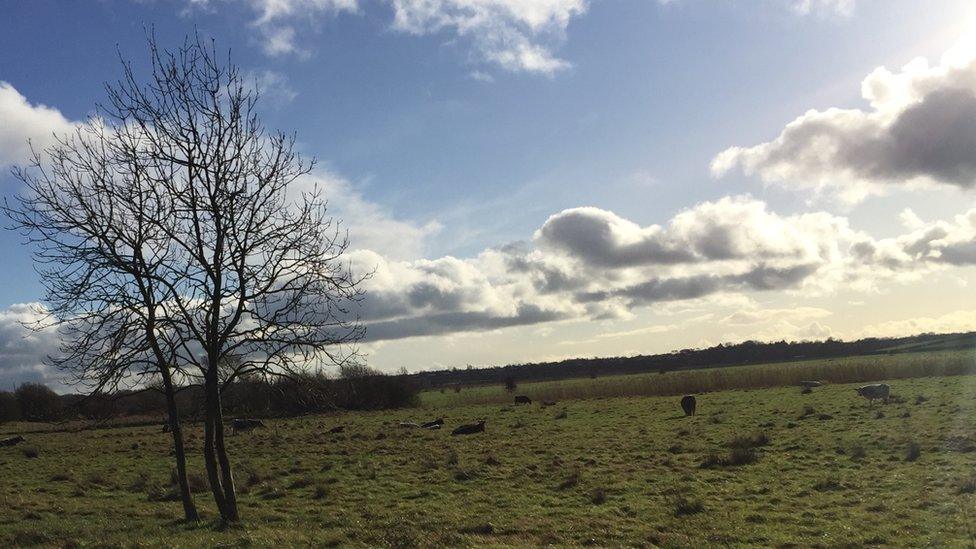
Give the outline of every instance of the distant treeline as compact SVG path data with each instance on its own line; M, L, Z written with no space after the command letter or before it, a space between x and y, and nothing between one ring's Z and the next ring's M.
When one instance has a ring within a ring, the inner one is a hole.
M897 338L867 338L849 342L833 339L822 341L780 342L767 342L747 341L735 344L723 344L703 349L683 349L664 354L621 357L569 359L557 362L514 364L505 366L446 370L421 372L408 376L424 389L479 385L508 384L515 382L547 381L574 378L670 371L801 360L911 352L976 348L976 332L956 334L928 334Z
M406 407L417 404L418 389L413 380L401 375L385 375L362 365L343 367L337 377L330 377L320 373L310 374L301 378L279 378L271 379L247 378L230 383L222 393L225 415L229 417L242 416L262 417L285 416L340 410L364 410ZM103 419L128 416L166 416L166 403L163 393L156 390L129 391L111 395L84 396L76 394L60 395L42 384L25 383L12 392L0 391L0 421L55 421L75 419ZM182 417L192 421L202 408L204 397L202 387L188 385L176 394L177 406Z

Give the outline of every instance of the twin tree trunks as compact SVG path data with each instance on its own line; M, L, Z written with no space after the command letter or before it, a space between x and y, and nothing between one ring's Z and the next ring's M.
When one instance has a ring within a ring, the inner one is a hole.
M35 151L28 165L13 170L26 192L0 207L30 243L41 273L47 317L37 325L56 327L62 344L48 361L72 380L93 386L92 394L110 394L146 385L165 394L179 486L186 521L200 519L188 482L185 447L175 394L190 385L203 388L204 465L214 501L223 522L240 522L232 465L226 449L221 394L226 387L242 379L290 379L317 394L306 368L323 360L345 367L358 363L353 346L365 333L353 308L362 300L364 275L356 275L343 257L348 244L318 188L294 188L315 166L293 151L296 137L266 130L257 117L257 95L251 82L211 44L190 36L175 51L161 50L150 35L151 72L144 83L126 60L118 83L106 86L108 97L90 120L42 151Z

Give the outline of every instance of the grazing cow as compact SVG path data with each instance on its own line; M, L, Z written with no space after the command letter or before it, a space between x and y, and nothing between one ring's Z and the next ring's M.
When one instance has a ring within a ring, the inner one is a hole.
M452 431L452 435L464 435L473 434L485 431L485 420L479 420L478 422L471 424L465 424L460 426L456 428Z
M527 404L531 404L531 400L528 396L522 395L518 395L514 397L514 404L516 405Z
M232 420L232 431L235 435L240 432L253 430L258 427L264 427L264 425L261 421L257 419L238 418Z
M443 426L444 422L443 418L436 418L438 419L421 424L420 427L426 429L439 429Z
M26 440L21 436L15 436L0 440L0 447L14 446Z
M799 381L799 385L804 388L810 388L821 387L824 383L820 381L811 380L809 381Z
M345 426L341 425L340 426L336 426L328 430L328 432L334 434L341 433L345 430Z
M695 414L696 408L696 398L691 395L686 395L681 399L680 403L681 407L684 412L686 416L691 416Z
M890 386L886 384L881 383L877 384L874 384L862 386L856 389L857 393L861 396L868 399L870 404L873 405L874 400L881 400L885 403L887 403L890 396Z

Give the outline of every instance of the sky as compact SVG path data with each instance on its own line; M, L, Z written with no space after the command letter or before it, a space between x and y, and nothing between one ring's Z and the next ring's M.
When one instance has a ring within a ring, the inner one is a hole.
M971 288L976 258L976 5L966 0L479 0L105 0L89 1L0 2L0 196L10 199L22 189L9 170L27 160L29 139L37 149L86 120L105 99L104 85L121 76L120 56L145 74L147 28L168 48L195 32L228 51L262 95L259 111L266 126L297 134L299 150L319 163L300 184L323 184L335 216L350 230L352 264L375 270L361 311L368 333L360 347L370 365L388 372L661 352L745 340L851 338L976 329L976 296ZM0 230L0 390L33 379L56 385L61 375L43 364L57 344L51 334L29 332L20 324L38 316L44 293L21 235Z

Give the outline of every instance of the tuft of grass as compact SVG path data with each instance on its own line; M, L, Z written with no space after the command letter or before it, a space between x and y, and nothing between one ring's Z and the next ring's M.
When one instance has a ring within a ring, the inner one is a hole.
M861 460L865 458L867 454L864 446L859 443L857 443L852 446L850 453L851 459L856 460Z
M694 496L684 495L678 495L673 498L672 503L675 516L684 516L697 514L703 512L705 509L704 504L700 498Z
M736 436L725 445L732 448L755 448L765 446L770 443L770 436L764 431L757 431L748 435Z
M910 441L906 449L905 462L914 462L918 460L921 454L921 448L919 444L914 441Z
M24 457L31 459L35 459L39 457L39 450L35 447L24 447L21 451Z
M574 487L578 485L581 479L582 473L580 467L575 467L571 472L558 486L558 490L565 490Z
M323 484L318 484L313 491L312 495L312 499L318 500L323 499L329 494L329 490L327 485Z
M591 503L598 505L605 503L607 495L606 490L600 487L598 487L591 490L589 496Z
M453 478L457 481L463 482L471 480L475 478L476 474L474 470L465 468L457 467L453 473Z
M739 466L753 463L758 460L758 455L754 448L733 448L730 452L727 460L725 464L731 466Z
M972 476L967 478L960 481L957 490L957 494L971 494L976 493L976 476Z
M819 492L836 491L843 490L844 486L838 481L834 478L828 477L818 481L818 482L814 484L813 489Z
M52 482L65 482L70 481L74 479L73 474L69 471L59 472L55 473L48 479Z
M495 531L495 526L490 522L486 522L462 527L458 530L461 534L478 535L492 535Z

